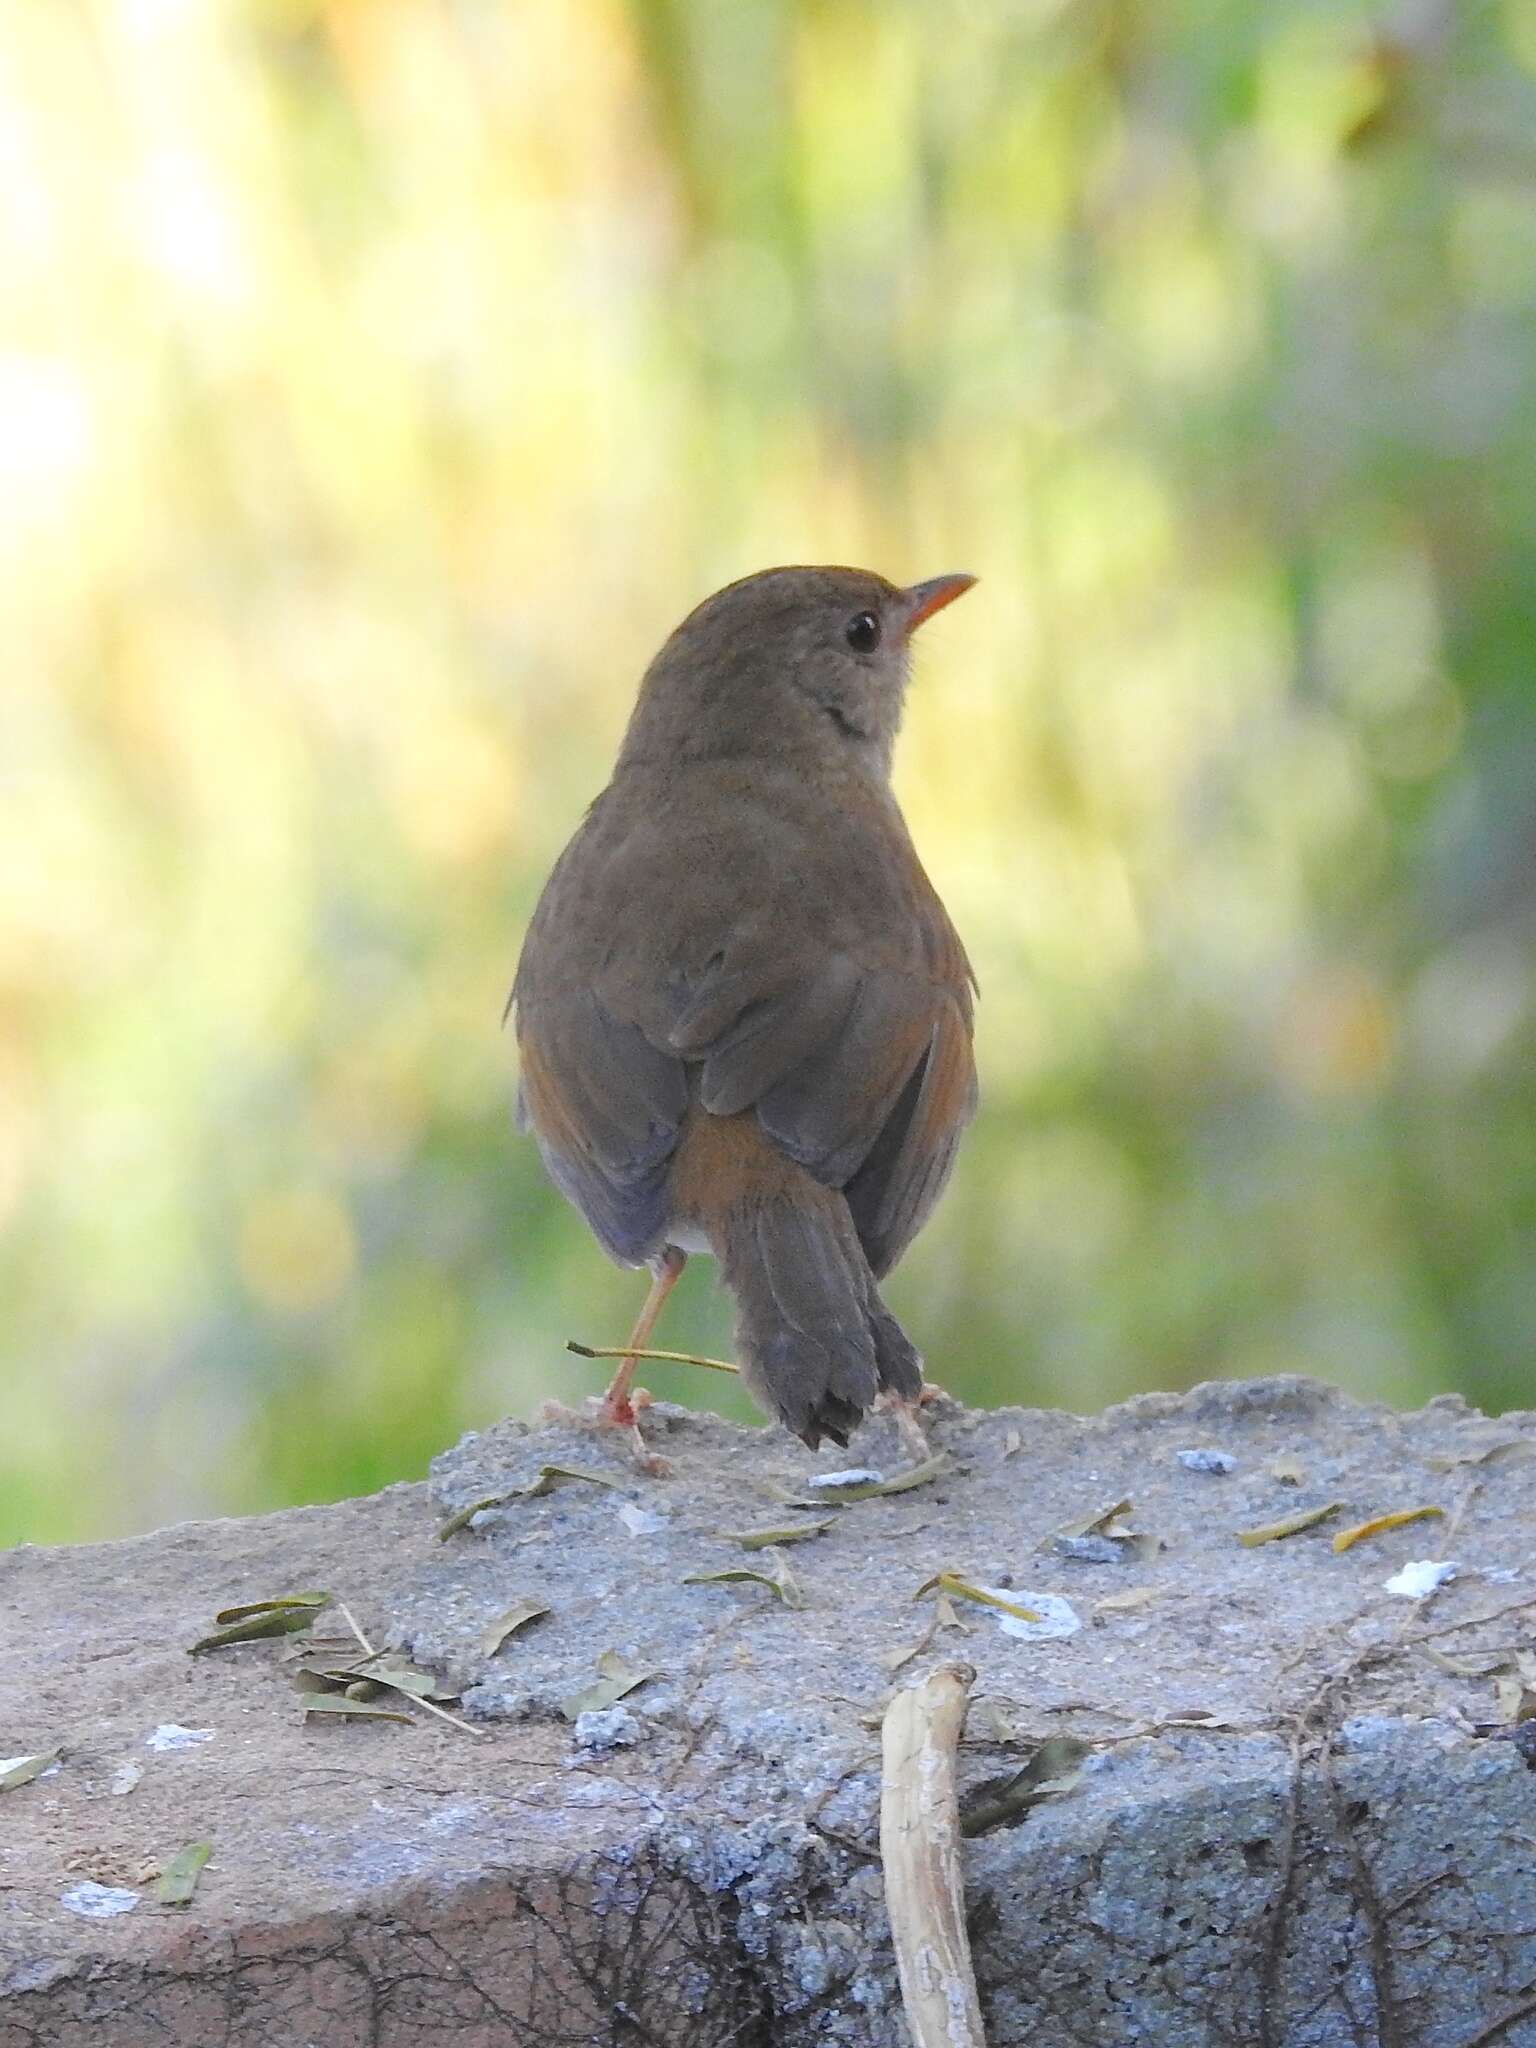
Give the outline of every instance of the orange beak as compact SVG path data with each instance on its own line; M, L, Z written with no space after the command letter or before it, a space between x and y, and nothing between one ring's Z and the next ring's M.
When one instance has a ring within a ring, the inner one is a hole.
M955 573L930 579L911 586L904 593L910 607L905 630L909 635L926 620L969 590L977 580L974 576L964 573Z

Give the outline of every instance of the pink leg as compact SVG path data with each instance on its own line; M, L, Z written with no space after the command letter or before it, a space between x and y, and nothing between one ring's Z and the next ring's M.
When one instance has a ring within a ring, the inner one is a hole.
M669 1244L653 1262L651 1286L628 1340L630 1351L642 1349L647 1345L668 1295L685 1267L687 1254ZM631 1354L622 1359L597 1413L601 1423L633 1430L637 1429L636 1399L630 1394L638 1362ZM648 1398L639 1389L639 1405L644 1406Z
M921 1409L933 1401L947 1398L945 1391L935 1383L925 1380L916 1396L908 1399L889 1391L880 1394L877 1405L892 1415L905 1448L916 1463L924 1461L934 1453L920 1422Z

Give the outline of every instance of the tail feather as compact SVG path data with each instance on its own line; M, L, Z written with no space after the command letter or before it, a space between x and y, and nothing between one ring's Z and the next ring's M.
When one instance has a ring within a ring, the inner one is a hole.
M717 1232L715 1248L738 1306L737 1349L743 1375L757 1399L814 1450L825 1436L843 1446L884 1387L912 1397L921 1386L921 1360L878 1294L842 1194L805 1178L803 1186L730 1212Z

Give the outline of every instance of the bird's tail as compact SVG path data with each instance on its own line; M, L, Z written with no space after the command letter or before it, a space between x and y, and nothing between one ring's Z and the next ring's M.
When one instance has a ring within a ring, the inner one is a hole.
M922 1360L879 1296L842 1194L800 1173L795 1188L727 1209L714 1234L715 1250L738 1306L737 1357L744 1378L758 1401L814 1450L825 1436L842 1446L883 1389L913 1399L922 1385Z

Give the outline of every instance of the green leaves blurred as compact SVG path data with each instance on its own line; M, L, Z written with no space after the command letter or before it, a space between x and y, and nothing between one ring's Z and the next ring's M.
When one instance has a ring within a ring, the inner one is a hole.
M903 801L980 972L983 1104L950 1195L893 1288L936 1377L967 1399L1092 1402L1214 1374L1304 1368L1401 1401L1453 1384L1490 1406L1524 1399L1536 1302L1531 847L1536 841L1536 210L1530 205L1536 45L1519 6L1374 17L1287 1L1220 20L1194 2L871 9L850 0L372 7L339 0L108 7L15 9L0 105L17 166L0 209L0 624L11 649L0 720L0 1541L100 1535L195 1512L333 1495L412 1473L461 1428L586 1386L560 1358L566 1334L622 1336L634 1301L509 1129L510 1057L496 1026L524 920L548 865L604 776L640 669L678 616L712 586L774 559L860 559L903 578L967 567L983 586L922 648L901 765ZM719 1351L727 1312L700 1276L681 1287L661 1340ZM652 1366L657 1393L747 1412L734 1387Z

